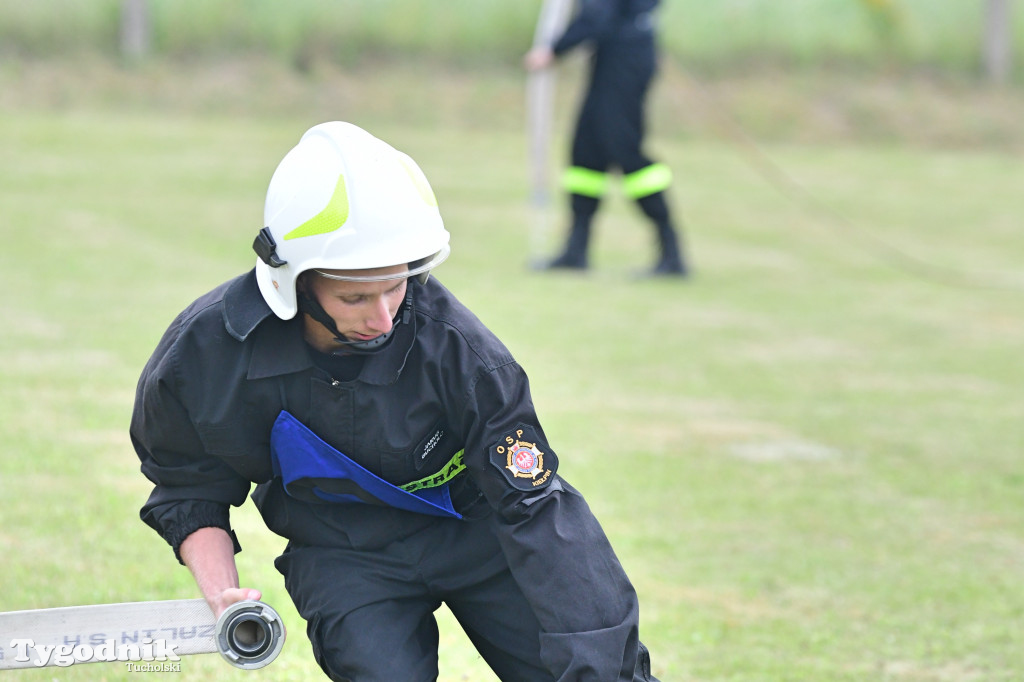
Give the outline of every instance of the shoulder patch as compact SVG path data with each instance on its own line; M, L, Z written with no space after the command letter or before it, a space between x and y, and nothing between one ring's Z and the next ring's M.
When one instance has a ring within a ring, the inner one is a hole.
M513 488L524 491L541 489L550 483L557 469L558 460L555 454L544 441L539 440L535 428L521 423L512 430L502 435L498 441L492 445L489 452L491 464L499 470Z

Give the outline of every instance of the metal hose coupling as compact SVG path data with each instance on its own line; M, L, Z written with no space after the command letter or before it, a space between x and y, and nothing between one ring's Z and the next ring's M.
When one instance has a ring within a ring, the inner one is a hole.
M272 607L260 601L247 600L234 603L223 612L217 621L215 637L218 650L226 661L236 667L244 669L259 669L271 663L279 654L283 647L286 635L282 619Z

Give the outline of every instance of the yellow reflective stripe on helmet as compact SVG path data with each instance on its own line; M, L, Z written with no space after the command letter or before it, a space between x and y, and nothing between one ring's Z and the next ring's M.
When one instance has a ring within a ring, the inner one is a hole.
M407 492L412 492L420 489L438 487L449 482L466 468L463 459L464 450L460 450L438 472L422 479L398 486L398 487Z
M671 185L672 173L668 166L661 163L655 163L624 176L623 181L623 192L629 199L639 199L667 189Z
M338 229L347 221L349 213L349 203L343 175L339 175L338 181L333 194L327 206L317 214L291 231L284 235L283 239L287 240L332 232Z
M568 192L594 198L601 198L607 192L608 178L607 173L586 168L573 166L566 169L563 175L563 188Z
M436 198L425 176L422 171L414 161L407 155L403 153L399 153L399 159L401 164L410 177L417 191L426 204L433 207L437 207L437 203Z

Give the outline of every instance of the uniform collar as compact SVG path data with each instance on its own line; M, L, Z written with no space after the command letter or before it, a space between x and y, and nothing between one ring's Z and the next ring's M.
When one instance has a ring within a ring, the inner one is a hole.
M253 351L247 375L247 379L258 379L310 370L313 365L306 348L300 319L281 320L275 316L259 292L254 270L231 281L224 295L223 321L227 332L238 341L245 342L252 336ZM415 342L416 334L415 296L404 321L395 329L394 336L388 346L379 352L368 355L357 380L374 385L388 385L397 381ZM418 287L414 280L409 280L409 287Z
M273 315L272 311L263 298L259 291L254 269L247 273L239 276L229 283L223 297L223 319L227 332L236 340L244 342L256 327L266 318Z

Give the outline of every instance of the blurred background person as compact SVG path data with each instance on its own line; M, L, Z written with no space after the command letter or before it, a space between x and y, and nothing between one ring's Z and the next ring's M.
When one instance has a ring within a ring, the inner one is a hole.
M593 219L608 188L610 170L621 170L624 195L635 201L656 229L658 257L648 274L684 277L689 273L679 237L665 194L672 181L671 171L666 164L654 161L644 153L645 101L657 67L657 51L654 13L660 0L582 0L573 18L551 45L536 45L524 56L524 65L529 71L549 68L556 60L579 46L592 46L586 91L577 118L571 148L570 165L563 175L563 186L570 196L571 222L565 246L560 255L539 265L543 269L586 269Z

